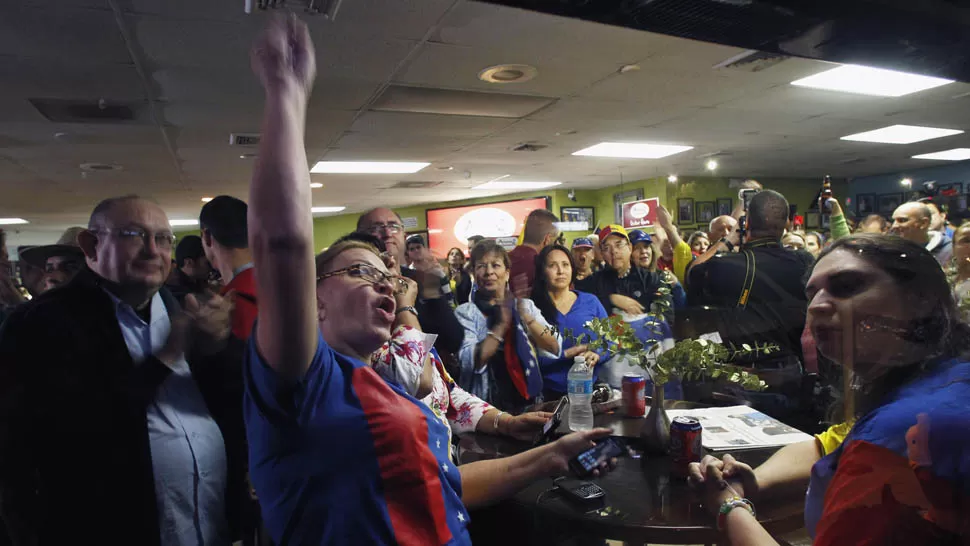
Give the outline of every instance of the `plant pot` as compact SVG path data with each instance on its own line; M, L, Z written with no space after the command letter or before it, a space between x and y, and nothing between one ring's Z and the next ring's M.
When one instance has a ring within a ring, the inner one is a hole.
M713 399L714 385L714 381L709 379L702 379L694 381L685 379L682 383L683 389L684 400L695 402L699 402Z
M653 396L649 410L642 427L640 436L645 452L654 455L666 454L670 444L670 420L664 408L664 385L653 385Z

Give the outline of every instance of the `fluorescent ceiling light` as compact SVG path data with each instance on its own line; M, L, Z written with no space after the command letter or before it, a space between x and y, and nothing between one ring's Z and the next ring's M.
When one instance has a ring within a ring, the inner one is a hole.
M621 158L655 159L665 157L693 149L692 146L640 143L601 142L601 143L575 152L571 155L578 156L610 157Z
M0 218L0 225L12 225L25 224L30 223L26 220L21 218Z
M417 172L431 164L426 162L396 162L374 161L319 161L311 169L310 173L353 174L408 174Z
M207 203L213 200L215 198L211 197L202 197L201 200L202 202Z
M563 182L545 181L539 181L535 182L525 181L517 181L495 180L471 188L477 190L526 190L541 189L561 185Z
M888 127L841 137L842 140L897 144L907 144L964 133L960 130L916 126L904 125L894 125Z
M792 82L791 84L797 86L868 95L891 97L898 97L948 84L955 81L946 79L855 65L845 65Z
M956 161L970 159L970 148L957 148L933 153L922 154L913 156L913 158L920 159L945 160Z
M310 186L310 188L315 189L323 188L324 186L324 184L320 183L311 183Z
M200 222L196 219L173 219L169 221L171 226L191 226L196 225Z
M312 213L329 213L340 212L345 210L346 206L322 206L318 207L312 207L311 210Z

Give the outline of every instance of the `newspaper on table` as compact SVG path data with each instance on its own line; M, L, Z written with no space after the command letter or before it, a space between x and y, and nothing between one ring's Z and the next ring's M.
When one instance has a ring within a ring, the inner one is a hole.
M731 406L689 410L685 409L671 409L666 411L669 417L689 416L699 420L703 428L702 437L702 447L711 450L734 450L750 448L778 447L813 439L810 435L806 434L748 406Z

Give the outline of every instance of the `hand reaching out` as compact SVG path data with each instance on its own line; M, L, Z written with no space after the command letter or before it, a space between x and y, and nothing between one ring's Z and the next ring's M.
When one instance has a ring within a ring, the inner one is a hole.
M657 211L657 221L660 226L665 230L671 229L673 225L672 217L669 211L664 207L660 206Z
M309 97L316 75L315 51L306 25L292 14L288 17L277 17L272 20L262 35L256 42L251 53L251 63L253 70L260 80L267 94L289 91L298 91L303 94L303 98Z

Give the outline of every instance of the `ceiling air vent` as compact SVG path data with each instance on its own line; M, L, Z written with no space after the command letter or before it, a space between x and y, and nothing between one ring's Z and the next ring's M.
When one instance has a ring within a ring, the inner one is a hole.
M754 73L774 66L788 59L790 57L780 54L755 50L747 50L714 66L715 70L723 68Z
M104 123L136 121L139 117L146 104L144 101L134 102L110 102L103 99L97 100L75 100L32 98L28 101L36 108L39 113L52 122L65 123Z
M520 143L512 147L510 151L517 152L535 152L539 151L548 147L548 145L539 144L535 141L526 142Z
M257 133L231 133L229 141L230 145L239 146L255 146L259 144L261 136Z
M412 189L433 188L443 183L440 181L401 181L391 187L394 189Z

